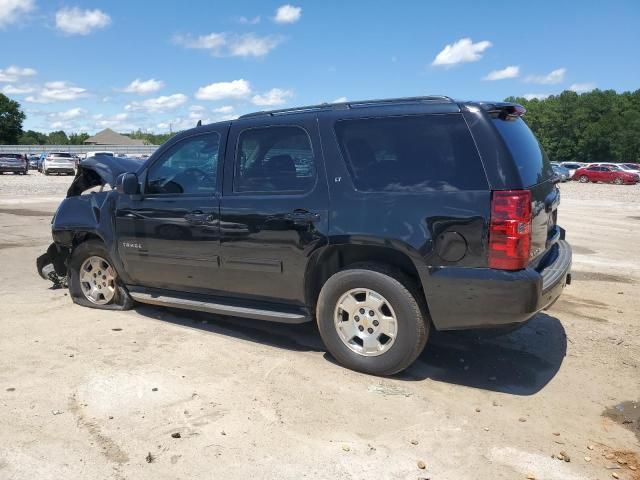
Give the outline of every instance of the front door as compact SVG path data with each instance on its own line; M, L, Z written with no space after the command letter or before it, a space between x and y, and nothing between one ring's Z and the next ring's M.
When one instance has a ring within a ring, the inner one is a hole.
M297 305L304 304L304 278L310 253L327 242L328 222L328 201L327 186L316 122L313 118L293 122L284 116L272 118L266 127L263 117L255 122L246 122L231 127L229 145L234 145L226 152L224 174L224 194L221 200L221 220L220 224L222 269L227 293L235 296L267 301L275 299Z
M193 292L208 293L219 279L219 208L220 166L227 132L223 129L196 134L176 141L161 154L141 177L144 181L141 198L120 195L116 212L116 227L119 251L133 284L141 286Z

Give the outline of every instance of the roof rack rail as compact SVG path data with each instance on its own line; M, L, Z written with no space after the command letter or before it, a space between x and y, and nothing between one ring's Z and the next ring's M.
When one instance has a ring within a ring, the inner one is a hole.
M254 112L240 116L239 118L248 118L264 116L273 116L300 113L345 109L397 103L416 103L429 102L456 103L453 99L447 96L441 95L432 95L430 96L402 97L398 98L380 99L357 101L350 101L334 103L326 103L314 105L275 110Z

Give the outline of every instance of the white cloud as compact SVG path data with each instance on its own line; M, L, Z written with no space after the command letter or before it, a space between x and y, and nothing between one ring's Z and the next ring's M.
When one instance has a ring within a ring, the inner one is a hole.
M94 30L106 27L111 23L111 17L99 9L91 10L82 10L77 7L72 8L64 8L59 10L56 14L56 27L60 30L71 35L86 35L90 33Z
M158 97L145 100L141 102L133 102L125 106L125 110L130 111L135 111L142 110L151 113L157 113L170 111L175 109L187 102L187 96L181 93L171 95Z
M492 71L483 78L483 80L493 81L506 79L515 78L519 76L519 66L508 66L503 69Z
M251 18L243 16L239 17L238 22L241 24L250 25L254 25L259 24L261 20L261 16L256 16L252 18Z
M85 88L77 87L65 81L55 81L53 82L48 82L39 90L35 96L30 96L25 99L26 101L34 103L50 103L54 102L75 100L84 97L88 96L88 92Z
M252 99L252 103L258 106L276 106L281 105L285 103L294 95L293 91L289 90L285 90L277 88L274 88L263 94L258 94L254 95Z
M6 95L20 95L32 93L36 91L35 87L27 85L7 85L0 90Z
M331 103L343 103L348 101L347 97L345 96L341 96L332 101Z
M0 29L18 21L21 16L33 10L34 6L34 0L0 0Z
M226 105L228 106L224 106L216 108L215 107L212 111L215 113L224 114L230 114L234 112L234 107L232 106Z
M301 16L302 8L294 6L289 4L286 4L281 6L276 10L276 14L274 18L274 22L281 24L289 24L297 22Z
M12 65L4 69L0 69L0 82L14 82L18 80L23 77L33 76L37 73L35 69L31 68L25 68Z
M577 93L582 93L591 91L595 89L596 87L596 83L592 82L589 82L585 83L572 83L568 89Z
M567 69L565 68L560 68L552 71L546 75L530 75L524 79L525 81L530 83L545 84L554 84L561 83L564 79Z
M545 99L552 95L553 94L547 93L528 93L522 96L526 99L531 100L536 99L541 100Z
M272 35L260 36L250 33L240 35L214 32L207 35L202 35L195 38L189 35L174 35L173 42L186 48L209 50L213 56L221 57L228 56L251 57L260 57L264 56L279 45L282 41L281 37Z
M77 107L64 111L48 113L47 118L53 122L67 122L77 118L86 116L87 112L81 108Z
M260 57L266 55L278 45L281 41L280 37L270 36L260 37L253 34L247 34L236 37L230 42L228 42L228 48L230 56L235 56L248 57L246 56Z
M450 66L461 63L479 61L482 57L482 53L488 48L492 46L491 41L482 41L475 43L469 38L463 38L451 44L447 44L443 50L436 56L432 63L433 66Z
M136 79L123 89L124 92L141 94L142 95L155 92L159 90L164 87L164 82L157 80L153 79L145 80Z
M226 99L242 99L248 97L251 93L250 83L243 79L240 79L227 82L218 82L207 85L198 89L194 97L201 100L210 100L214 101Z

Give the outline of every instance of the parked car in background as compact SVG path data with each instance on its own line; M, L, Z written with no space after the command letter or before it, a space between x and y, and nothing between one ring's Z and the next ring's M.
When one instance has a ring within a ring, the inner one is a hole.
M235 120L197 127L172 137L144 163L127 158L110 157L90 158L80 163L79 171L52 222L53 245L36 262L43 279L55 274L67 278L71 300L83 306L112 310L130 309L136 301L218 314L289 323L317 321L326 348L342 366L373 374L392 375L409 366L421 354L431 331L519 326L556 301L571 278L571 249L556 221L561 196L545 153L522 117L525 108L514 103L457 102L445 96L328 104L247 115ZM83 195L88 189L106 184L117 187Z
M20 174L27 175L29 168L28 160L25 154L13 153L0 153L0 174L6 172L10 172L16 174Z
M111 156L112 158L116 154L112 151L91 151L93 152L88 152L86 153L84 158L87 159L96 156Z
M590 165L597 166L602 166L611 168L615 170L621 170L630 173L637 173L637 170L629 168L625 164L621 163L604 162L600 163L594 163Z
M622 165L631 170L638 171L640 171L640 163L623 163Z
M28 161L29 169L38 169L38 167L39 155L31 154L33 155L28 155Z
M584 164L577 162L562 162L560 165L565 168L569 170L570 177L568 178L572 179L574 178L575 172L578 169L584 166Z
M619 184L636 184L640 180L640 176L636 173L630 173L617 168L606 166L590 165L590 166L577 169L574 176L580 183L598 182Z
M52 152L47 154L42 163L42 171L45 175L49 175L53 173L61 174L61 173L74 175L76 168L76 160L69 152Z
M569 169L566 168L558 164L554 164L553 161L551 165L554 173L558 177L559 181L564 182L570 180L571 176Z

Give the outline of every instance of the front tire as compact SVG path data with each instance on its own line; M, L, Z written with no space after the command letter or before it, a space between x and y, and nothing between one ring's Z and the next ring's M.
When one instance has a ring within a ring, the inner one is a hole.
M589 182L589 178L585 175L583 175L579 177L579 182L582 183L587 183Z
M622 185L623 183L623 179L619 177L618 177L614 179L613 183L617 185Z
M77 246L72 253L69 265L69 293L74 303L92 308L111 310L127 310L133 307L133 300L118 277L108 252L103 243L97 240L89 240Z
M429 334L430 324L425 303L415 284L400 272L377 265L366 265L359 268L351 268L338 272L328 279L320 293L317 306L317 320L320 333L326 348L337 361L348 368L369 374L387 376L400 372L412 364L423 350Z

